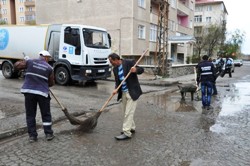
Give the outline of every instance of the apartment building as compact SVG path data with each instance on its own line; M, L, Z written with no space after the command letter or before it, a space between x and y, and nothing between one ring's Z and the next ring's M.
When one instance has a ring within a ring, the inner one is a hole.
M35 0L0 0L0 12L1 10L0 17L1 23L10 24L22 25L29 24L35 24L36 22L35 2Z
M154 57L155 55L157 39L157 33L159 9L159 5L164 0L100 0L93 0L89 1L77 0L62 0L58 1L45 0L36 2L36 16L37 24L62 23L74 23L98 26L106 28L112 37L112 47L113 51L125 57L128 57L136 59L141 55L143 51L149 48L149 53L144 59L142 63L146 65L155 65ZM172 58L174 62L185 63L185 58L192 55L194 38L193 36L194 0L165 0L170 4L168 16L169 22L169 32L168 36L169 40L169 44L167 58Z
M203 29L210 25L220 25L226 30L227 17L228 13L226 9L225 5L223 1L207 0L196 0L194 22L194 35L197 37L201 33ZM206 54L206 52L203 52L203 54Z
M125 58L127 57L136 59L141 55L143 51L149 48L149 52L144 59L142 63L146 65L156 65L155 51L158 51L156 47L158 41L157 37L158 21L160 3L164 1L168 3L168 13L166 13L168 21L168 33L165 41L168 42L168 47L166 50L168 59L172 59L172 62L180 64L186 63L186 58L192 56L193 52L193 43L195 42L193 34L194 10L195 4L194 0L109 0L93 0L89 1L77 0L62 0L58 1L44 0L40 1L30 0L0 0L1 15L0 16L1 20L9 24L15 24L19 25L26 24L40 24L71 23L84 24L103 27L106 28L112 37L112 47L113 51L121 55Z
M170 2L169 15L169 36L168 40L169 44L169 49L170 57L173 61L173 63L177 64L181 64L186 63L187 57L191 57L193 54L193 46L195 42L193 25L195 1L193 0L171 0Z

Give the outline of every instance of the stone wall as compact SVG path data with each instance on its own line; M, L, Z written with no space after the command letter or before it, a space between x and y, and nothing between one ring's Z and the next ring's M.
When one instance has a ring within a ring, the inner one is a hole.
M181 65L171 65L169 68L169 72L170 78L174 78L180 76L188 75L189 74L193 74L194 72L194 67L198 64L183 64ZM148 65L139 65L144 68L145 72L150 74L154 74L155 67L151 65L150 66Z
M174 78L180 76L188 75L189 74L193 74L194 72L194 67L198 64L187 64L183 65L174 65L170 67L170 78Z

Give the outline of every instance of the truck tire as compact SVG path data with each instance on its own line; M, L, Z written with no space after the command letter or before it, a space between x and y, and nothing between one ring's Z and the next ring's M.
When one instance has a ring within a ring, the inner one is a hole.
M55 76L55 80L57 84L62 85L67 85L69 83L70 79L69 71L64 67L59 67L56 69Z
M2 72L3 76L7 79L13 78L17 78L18 76L18 74L14 72L14 70L13 65L9 62L4 62L2 66Z

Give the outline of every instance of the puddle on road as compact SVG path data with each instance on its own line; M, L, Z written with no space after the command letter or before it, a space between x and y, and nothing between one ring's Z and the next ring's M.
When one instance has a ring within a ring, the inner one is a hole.
M246 82L241 82L226 86L221 86L226 88L219 90L221 92L220 96L213 97L212 102L213 110L207 111L209 112L207 115L201 114L201 118L200 127L206 131L210 131L218 133L223 133L227 131L229 127L230 121L224 117L231 116L238 116L238 114L250 108L250 103L249 105L250 97L250 88L249 90L250 83ZM197 111L196 107L199 111L199 107L201 110L201 101L191 101L191 98L189 94L184 98L187 100L183 101L181 99L181 95L178 91L174 93L162 92L155 93L152 95L146 96L147 101L149 104L158 106L161 110L172 112L184 112Z
M179 92L171 93L167 92L163 93L158 92L154 95L147 97L147 100L149 104L156 105L165 111L169 111L184 112L197 111L194 105L196 101L191 101L191 96L187 95L185 100L181 100L181 95Z
M228 95L223 98L222 104L222 108L220 113L219 116L233 116L233 115L245 110L246 107L250 107L249 100L250 102L250 89L248 88L250 85L250 83L246 82L239 82L241 83L236 83L232 86L230 90L231 94Z
M237 82L239 83L235 83L229 88L227 88L227 92L228 91L222 99L221 104L221 109L216 118L215 124L210 127L210 131L218 133L224 133L228 130L230 129L230 123L233 123L229 120L235 118L233 117L241 116L239 115L250 108L249 100L250 102L250 88L249 90L250 83L248 82ZM229 117L227 118L224 117ZM237 123L239 122L234 122Z

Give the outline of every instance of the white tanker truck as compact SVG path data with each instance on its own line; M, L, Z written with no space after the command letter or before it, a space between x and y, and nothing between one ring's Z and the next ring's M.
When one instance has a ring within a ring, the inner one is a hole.
M28 56L31 58L38 58L38 53L42 50L48 50L52 56L51 60L48 62L54 67L55 78L56 84L65 85L72 81L91 81L101 79L105 79L111 76L111 67L109 63L108 56L111 52L111 38L105 29L92 26L73 24L55 24L51 25L27 26L0 26L0 68L4 77L7 78L18 78L20 71L14 71L13 64L17 61L24 58L24 55Z

